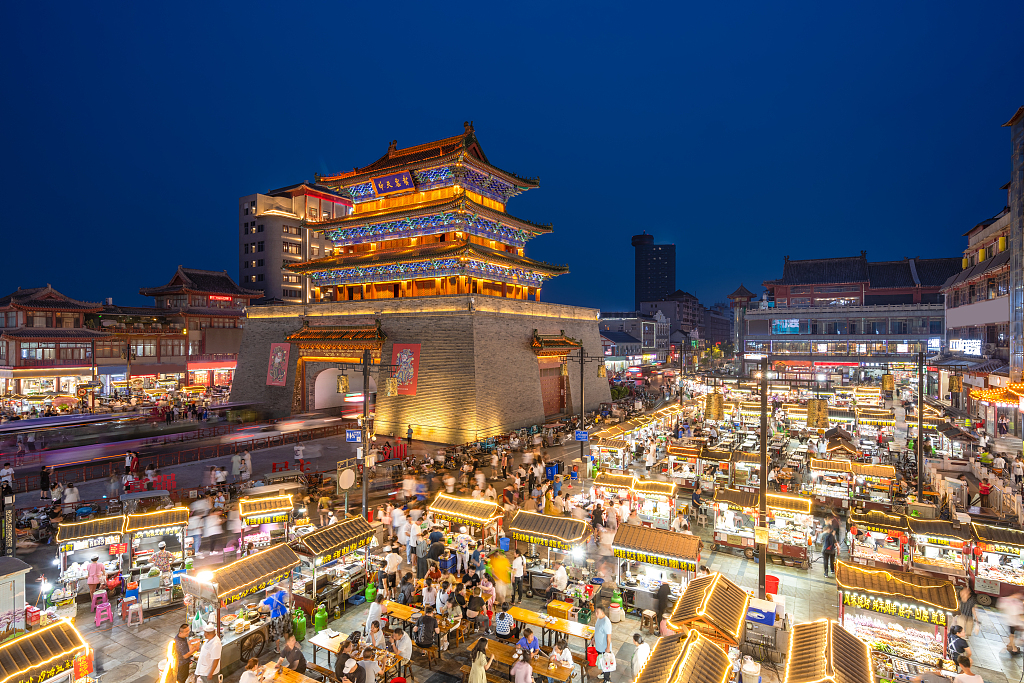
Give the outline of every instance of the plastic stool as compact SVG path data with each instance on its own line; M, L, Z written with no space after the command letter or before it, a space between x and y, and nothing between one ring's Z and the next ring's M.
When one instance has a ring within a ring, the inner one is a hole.
M95 612L97 604L109 602L107 592L104 590L98 590L91 596L91 611Z
M97 604L94 618L95 626L100 627L104 619L110 622L113 627L113 618L111 605L108 602Z
M132 624L133 616L138 616L138 624L142 625L144 619L143 610L141 604L134 604L129 607L128 612L128 618L125 626L131 626Z

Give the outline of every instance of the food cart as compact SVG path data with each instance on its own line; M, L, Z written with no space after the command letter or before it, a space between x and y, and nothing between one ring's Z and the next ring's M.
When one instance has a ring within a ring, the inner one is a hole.
M729 486L745 492L755 493L760 490L758 474L760 467L760 454L755 452L740 451L739 450L731 452L730 463L730 481Z
M960 607L956 586L948 581L906 572L867 569L839 561L835 572L839 594L839 622L870 648L874 669L882 680L907 680L911 677L931 670L940 659L943 670L956 673L956 665L946 658L947 629Z
M465 525L472 536L474 529L478 529L481 535L481 540L485 542L489 534L496 539L503 517L503 509L496 502L486 499L479 499L454 496L441 492L428 507L428 511L436 522L448 522L450 531L458 531L454 524Z
M3 673L5 683L38 683L42 681L49 683L91 683L90 673L93 653L86 641L70 621L63 619L5 642L0 647L0 669Z
M768 555L782 558L784 564L808 569L810 561L809 548L813 543L818 524L811 514L811 500L805 497L770 493L767 500L769 541ZM712 550L722 547L742 550L747 559L753 559L756 549L754 530L758 524L760 498L759 493L750 493L733 489L717 489L714 498L715 505L714 540Z
M729 477L729 464L733 453L728 450L707 448L706 446L669 446L667 450L667 465L664 472L684 489L691 490L699 483L701 489L710 495L717 482L726 485Z
M658 612L657 593L663 583L670 583L672 587L672 599L673 605L684 587L695 575L701 558L700 553L702 543L699 537L635 525L620 524L613 539L612 546L613 555L626 561L617 564L617 582L622 589L624 609L637 611L650 610ZM634 573L634 568L639 569L641 564L645 565L643 573Z
M591 526L585 521L567 517L546 515L524 511L518 511L509 523L506 531L514 541L531 544L526 554L532 556L537 555L534 546L543 546L547 548L547 555L546 559L530 567L527 595L547 591L554 572L551 568L551 550L561 554L568 568L585 558L585 546L591 534Z
M51 601L58 606L71 606L70 612L73 617L76 596L83 595L85 602L89 600L85 565L90 562L93 555L98 555L108 574L113 575L120 571L121 565L120 555L128 551L123 541L125 516L111 516L80 522L63 522L58 527L56 539L58 550L58 562L60 569L59 585L51 594Z
M887 513L876 510L866 512L861 511L853 513L848 517L848 526L856 526L867 537L860 541L852 539L852 559L854 563L871 567L904 570L909 559L909 524L905 515Z
M301 560L293 588L294 603L308 614L312 614L318 604L324 604L329 614L344 606L350 595L366 586L369 552L375 537L375 529L361 516L352 516L340 522L326 526L293 541L289 544Z
M998 527L984 524L972 523L973 534L976 540L969 563L970 574L979 604L990 606L996 598L1008 596L1024 590L1024 569L1021 562L1024 557L1024 532L1006 527Z
M895 468L890 465L880 465L861 463L853 463L851 469L853 480L853 487L852 498L856 506L862 509L888 511L892 510L893 492L896 475Z
M599 467L617 470L624 470L629 468L632 448L627 441L615 438L605 437L598 435L590 441L590 448L594 463Z
M958 583L966 581L970 552L970 546L973 536L970 524L940 520L926 520L908 517L908 522L912 539L911 567L915 570L927 572L944 578L955 577Z
M673 483L646 479L636 478L633 487L633 491L638 500L638 515L644 525L660 529L668 530L675 514L677 486Z
M633 487L636 480L636 476L601 471L594 478L593 487L596 493L597 502L605 502L609 500L617 503L619 499L632 497L633 493ZM602 490L604 500L600 500Z
M158 543L165 542L167 551L176 556L171 569L183 568L187 554L187 546L192 540L185 537L189 518L189 508L177 507L167 510L127 515L124 533L127 537L127 553L123 556L126 561L124 571L129 581L137 581L139 585L139 600L146 612L158 608L169 607L180 602L184 595L179 585L175 584L171 574L163 575L151 565L150 558L158 549Z
M784 683L817 683L827 680L849 683L874 683L875 679L870 649L852 633L837 622L827 619L793 625L791 630L785 674Z
M300 559L288 545L279 544L248 556L212 571L201 572L195 576L183 574L181 581L186 597L187 615L190 624L197 615L206 623L212 621L219 625L219 634L222 640L221 672L229 672L233 665L261 655L267 645L270 620L258 603L269 593L274 593L287 587L287 594L291 593L291 571L300 564Z
M828 460L812 458L810 464L811 482L803 484L802 493L812 496L816 505L829 508L848 508L850 504L850 483L852 479L852 471L853 463L848 460Z
M267 547L279 541L286 541L288 537L288 527L291 520L294 506L291 493L261 497L247 497L239 499L239 513L242 523L240 535L241 548L247 548L250 542L258 549Z
M720 573L716 572L709 575L692 579L687 585L674 607L668 621L670 626L677 631L695 631L725 649L736 647L742 642L750 598L746 591Z
M695 630L657 639L643 668L638 674L634 683L727 683L733 673L733 665L725 651L708 638L703 636Z

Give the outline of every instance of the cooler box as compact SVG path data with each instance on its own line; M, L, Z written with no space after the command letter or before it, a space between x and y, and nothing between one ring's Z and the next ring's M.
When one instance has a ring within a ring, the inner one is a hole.
M547 615L568 620L570 617L570 612L572 609L572 604L562 601L556 601L558 600L550 602L547 606Z
M751 598L747 611L746 620L769 626L774 626L775 622L776 607L775 603L767 601Z
M32 606L26 606L25 610L26 624L29 626L35 626L39 624L41 611L39 608Z
M173 585L180 585L181 580L181 576L187 572L184 568L179 570L173 570L171 580Z
M452 554L448 559L441 558L439 561L440 570L443 572L456 572L458 560L456 555Z
M154 589L159 587L161 578L160 576L150 577L141 577L139 581L139 586L140 590L147 590Z

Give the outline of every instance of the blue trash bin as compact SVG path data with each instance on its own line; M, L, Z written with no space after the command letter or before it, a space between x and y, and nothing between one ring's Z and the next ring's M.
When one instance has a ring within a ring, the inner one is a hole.
M502 551L508 551L510 548L510 539L507 537L503 537L499 539L499 546Z
M557 465L548 465L546 468L546 480L553 481L558 472L557 471Z

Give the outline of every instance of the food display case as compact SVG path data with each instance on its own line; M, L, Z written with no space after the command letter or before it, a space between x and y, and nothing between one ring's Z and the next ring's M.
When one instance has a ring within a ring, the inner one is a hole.
M852 469L853 481L853 504L860 509L887 511L892 510L893 489L896 475L895 468L890 465L878 465L853 463Z
M986 606L993 604L997 598L1012 595L1024 589L1024 532L1016 529L973 523L972 528L976 540L969 561L969 569L974 588L979 604Z
M717 484L725 486L728 482L732 452L728 450L707 448L703 446L675 446L669 445L667 451L665 473L683 489L692 490L699 484L702 490L710 495Z
M127 552L127 545L123 543L125 516L109 516L81 522L64 522L59 524L56 535L58 562L60 573L57 586L51 594L50 601L60 609L68 610L60 616L73 618L76 611L75 604L78 596L83 596L83 601L89 602L89 591L86 579L86 566L94 555L98 556L108 576L115 576L121 569L121 555Z
M828 460L812 458L810 464L810 481L803 484L801 489L802 493L813 497L815 504L829 508L848 508L850 504L850 486L852 479L852 462L848 460Z
M909 527L906 515L893 514L875 510L866 512L861 511L850 514L848 525L863 532L864 538L860 540L852 539L852 561L863 566L900 570L904 570L909 560Z
M192 543L185 535L189 517L189 509L185 507L176 507L170 509L127 515L125 529L127 540L126 566L123 571L130 580L139 582L139 601L145 611L179 605L183 599L184 593L171 572L162 572L151 564L151 558L158 550L158 543L165 542L166 550L173 556L171 571L183 569L188 554L186 543Z
M959 610L959 600L956 587L948 581L906 572L867 569L840 561L835 572L839 598L839 622L869 647L874 668L880 680L905 681L918 674L928 672L941 660L943 669L951 676L956 674L956 665L946 658L947 628Z
M730 487L746 492L755 493L759 492L760 488L758 472L760 467L760 453L741 451L737 450L732 452L730 460Z
M638 515L644 525L660 529L668 530L675 514L677 486L673 483L646 479L637 478L633 486L633 491L637 499Z
M810 498L781 494L769 494L767 502L768 516L768 555L782 558L785 564L805 569L809 567L809 548L813 543L818 525L812 514ZM754 528L758 525L760 495L733 489L717 489L714 497L715 517L712 550L720 547L740 549L748 559L753 559L756 549Z
M590 441L590 448L595 464L599 467L621 471L628 469L631 459L631 446L626 440L597 436Z
M684 535L665 530L625 524L619 524L612 545L613 555L626 561L618 563L617 582L621 589L625 609L639 613L645 610L658 611L657 593L663 583L672 584L671 603L675 603L687 583L695 576L701 557L700 551L702 543L698 536Z
M941 520L924 520L908 517L911 539L911 561L910 566L914 569L945 578L966 579L970 548L973 537L971 525Z
M294 504L292 494L280 494L261 497L244 497L239 500L239 513L242 523L240 538L243 550L251 542L257 550L288 539L288 527L291 521Z
M323 603L330 614L337 608L343 608L349 596L365 586L369 553L376 541L374 528L360 516L351 516L343 521L320 528L291 542L290 546L301 559L301 564L295 573L292 594L296 606L304 610L305 614L312 614L318 604Z

